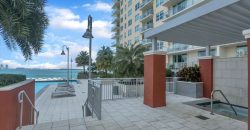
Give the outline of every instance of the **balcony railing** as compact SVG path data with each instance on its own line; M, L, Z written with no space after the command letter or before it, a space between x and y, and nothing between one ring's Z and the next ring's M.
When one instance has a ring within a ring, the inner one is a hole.
M142 20L147 17L151 15L153 15L153 9L150 9L148 10L144 13L141 15L140 19Z
M140 43L145 45L152 44L152 39L144 39L140 41Z
M142 25L141 32L142 33L148 30L153 28L153 23L149 24L147 24L143 26Z
M146 6L148 4L154 1L152 0L143 0L143 1L140 6L142 8Z
M197 49L201 47L189 45L181 45L183 46L173 47L166 48L166 51L169 53L181 51L185 51L193 49Z

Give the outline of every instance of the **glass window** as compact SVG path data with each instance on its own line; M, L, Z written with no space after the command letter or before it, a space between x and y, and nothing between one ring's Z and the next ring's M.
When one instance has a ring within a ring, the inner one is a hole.
M162 5L165 1L166 0L156 0L156 7L158 7Z
M140 7L140 3L137 3L135 6L135 11L137 11Z
M164 17L164 11L162 11L156 14L156 21L162 20Z
M131 6L132 4L132 0L128 0L128 6Z
M248 53L247 46L245 45L243 46L237 46L236 49L236 55L237 57L241 57L247 55Z
M140 19L140 15L138 13L135 17L135 21L138 21Z
M187 54L183 54L179 55L173 55L173 63L186 62L187 62Z
M202 51L198 51L198 57L201 57L206 56L206 51L204 50Z
M128 22L128 26L132 25L132 20L131 18Z
M181 11L187 7L187 0L183 0L183 1L173 6L173 14L175 14Z
M123 9L121 9L121 14L123 14Z
M139 32L140 30L140 26L138 24L135 28L135 32Z
M131 8L128 12L128 17L132 15L132 10Z
M135 36L135 41L137 44L140 40L140 37L138 36L136 38Z
M132 44L132 40L128 40L128 45L131 45Z
M132 35L132 30L130 30L132 29L128 30L128 36Z

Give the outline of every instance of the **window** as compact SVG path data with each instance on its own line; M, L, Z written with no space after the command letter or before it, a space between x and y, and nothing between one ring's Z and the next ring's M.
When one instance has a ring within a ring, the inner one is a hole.
M125 30L127 28L127 24L125 22Z
M131 8L128 12L128 17L132 15L132 10Z
M127 37L126 33L125 31L124 35L125 39Z
M135 17L135 21L138 21L140 19L140 15L138 13Z
M120 27L121 31L123 30L123 26Z
M132 25L132 20L131 18L128 22L128 26Z
M135 32L139 32L140 30L140 26L138 25L136 26L135 27Z
M121 14L123 14L123 9L121 9Z
M140 7L140 3L137 3L135 6L135 11L137 11Z
M135 38L135 42L138 43L139 43L140 39L140 37L138 36L136 37Z
M128 0L128 6L131 6L132 4L132 0Z
M128 45L131 45L132 44L132 40L128 40Z
M183 0L182 2L178 3L178 4L173 6L173 14L175 14L181 11L187 7L187 0Z
M247 46L245 45L243 46L237 46L236 49L236 55L237 57L241 57L247 55L248 53Z
M201 57L206 56L206 52L204 50L202 51L198 51L198 57Z
M173 55L173 63L186 62L187 62L187 54L184 54L180 55Z
M130 30L132 29L128 30L128 36L132 35L132 30Z
M163 41L159 41L158 43L157 41L157 45L156 49L159 50L163 49L163 43L164 45Z
M162 20L164 17L164 11L162 11L156 14L156 21Z
M156 7L158 7L162 5L165 1L166 0L156 0Z
M206 51L204 50L200 51L198 51L198 57L201 57L206 56ZM211 49L210 52L209 56L210 55L211 56L215 56L216 54L216 50L215 49Z

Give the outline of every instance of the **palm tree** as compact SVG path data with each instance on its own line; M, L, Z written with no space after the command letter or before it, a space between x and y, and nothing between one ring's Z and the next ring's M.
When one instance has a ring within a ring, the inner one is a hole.
M134 43L136 44L128 45L124 45L126 46L121 45L117 45L116 48L116 53L114 63L114 70L117 75L123 77L130 77L143 76L144 70L144 57L143 52L147 51L146 50L146 47L145 47L141 44Z
M23 54L26 60L31 60L32 56L33 53L38 54L41 50L43 43L44 32L48 25L48 19L44 11L44 7L46 2L46 0L0 0L0 33L4 40L6 45L10 50L17 49L17 45L19 47Z
M83 71L85 74L85 66L88 65L89 61L89 57L88 52L84 51L81 51L75 59L75 63L76 62L78 67L81 66L83 67Z
M101 49L101 50L98 51L96 60L96 64L97 70L100 70L105 72L106 77L107 77L109 69L110 71L112 67L112 65L113 53L111 49L109 48L111 47L107 47L103 46Z

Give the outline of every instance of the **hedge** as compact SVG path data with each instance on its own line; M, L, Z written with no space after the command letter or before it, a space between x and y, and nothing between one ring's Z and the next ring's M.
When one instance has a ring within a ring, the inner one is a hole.
M26 76L25 75L15 74L0 74L0 87L2 87L16 83L23 81L27 80L26 79Z

